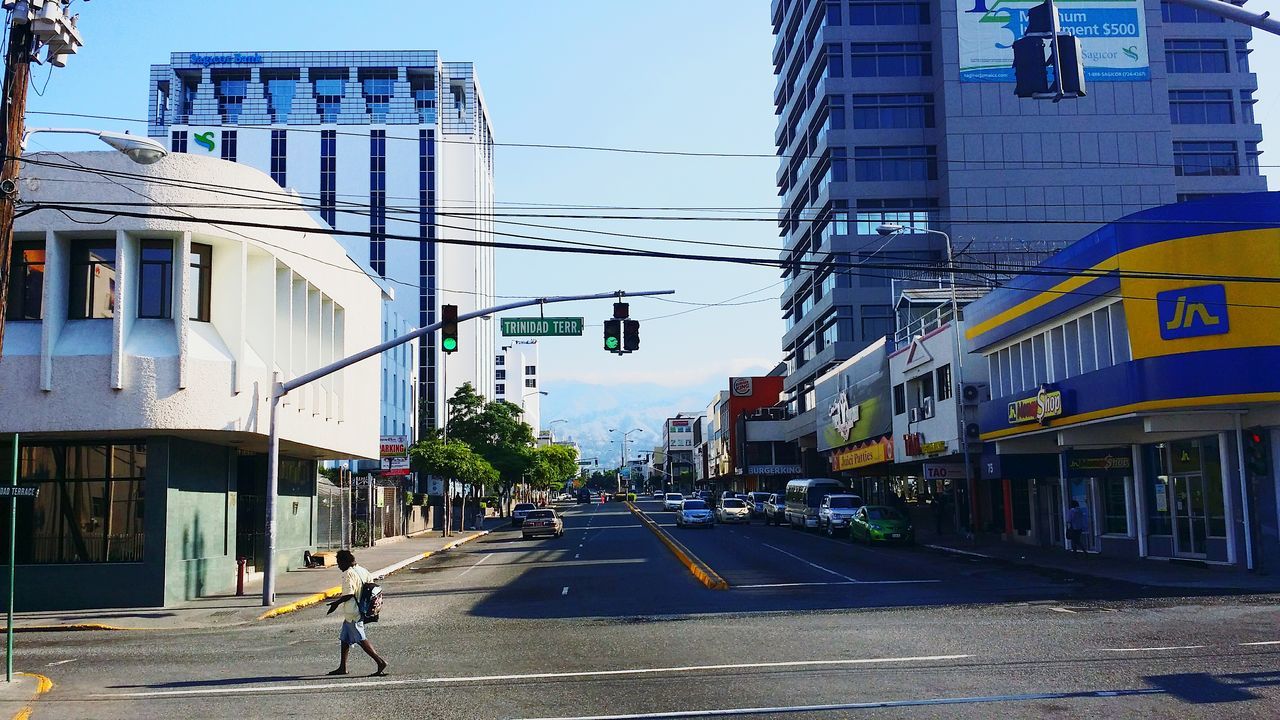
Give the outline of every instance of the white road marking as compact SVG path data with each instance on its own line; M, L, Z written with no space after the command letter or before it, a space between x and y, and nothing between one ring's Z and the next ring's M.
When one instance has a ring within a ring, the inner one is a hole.
M830 586L875 585L906 584L925 584L940 583L942 580L932 579L922 579L918 580L884 580L862 581L814 582L773 583L734 585L730 589L747 589L770 588Z
M580 554L576 553L574 557L575 560L579 558L580 556Z
M1050 610L1057 612L1069 614L1077 614L1076 611L1072 610L1062 607L1051 607Z
M1257 642L1250 642L1238 643L1238 645L1243 646L1259 646L1276 645L1280 645L1280 641L1259 641Z
M464 576L484 562L493 556L490 554L486 554L477 562L471 566L461 572L458 576L459 579Z
M789 713L916 707L1007 702L1023 702L1039 700L1085 698L1108 698L1124 696L1161 694L1168 692L1163 689L1154 688L1119 691L1095 691L1021 694L1015 695L977 696L930 698L816 705L737 708L627 714L530 718L525 720L654 720L666 718L692 718L752 715L771 715Z
M569 591L569 587L565 586L562 590L562 596L563 596L567 595Z
M1159 651L1166 650L1197 649L1207 648L1207 645L1188 645L1184 646L1163 646L1147 647L1125 648L1100 648L1104 651L1119 652Z
M975 552L963 550L946 546L929 544L928 545L924 545L924 547L950 553L981 558L988 559L994 559L993 556Z
M47 663L47 666L51 667L73 662L77 660L77 658L74 658L55 662Z
M763 546L774 550L800 561L805 564L827 573L841 578L847 581L854 583L859 582L854 578L850 577L808 561L801 557L766 543L762 543Z
M502 681L506 682L545 679L564 679L634 675L638 676L704 672L708 671L800 667L868 665L884 663L934 662L967 659L976 656L969 654L940 655L846 659L808 660L624 669L568 672L550 672L519 674L368 680L359 681L311 683L294 682L283 685L261 685L238 687L221 686L209 688L118 693L99 693L91 696L106 698L146 698L219 695L231 693L293 693L326 689L351 689L369 687L411 685L430 685Z

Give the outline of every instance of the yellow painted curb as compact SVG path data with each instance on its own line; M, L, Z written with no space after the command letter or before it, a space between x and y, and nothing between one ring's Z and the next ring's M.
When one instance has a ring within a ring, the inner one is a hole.
M43 675L35 673L18 672L17 675L22 675L35 678L37 682L37 686L34 694L29 702L33 702L42 695L51 691L54 685L51 679ZM29 706L25 706L18 711L12 718L12 720L28 720L34 710Z
M691 573L698 580L709 589L718 590L726 590L730 587L728 583L711 569L707 564L699 559L680 543L663 530L632 503L628 502L627 506L659 539Z
M16 626L12 629L15 633L34 632L51 632L97 630L118 631L129 631L144 630L148 628L136 628L97 623L74 623L70 624L46 625ZM0 632L6 632L7 628L0 628Z

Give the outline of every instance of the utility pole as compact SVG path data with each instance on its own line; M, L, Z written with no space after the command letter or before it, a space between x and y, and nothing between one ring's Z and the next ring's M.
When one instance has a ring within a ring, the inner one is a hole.
M25 116L30 75L30 64L38 46L47 49L46 62L55 67L64 67L67 55L74 54L83 43L76 27L78 16L67 16L65 11L70 4L69 0L4 0L0 7L11 12L12 21L9 29L9 41L5 58L2 105L5 124L3 140L3 163L0 167L0 355L2 355L11 267L13 225L25 125Z

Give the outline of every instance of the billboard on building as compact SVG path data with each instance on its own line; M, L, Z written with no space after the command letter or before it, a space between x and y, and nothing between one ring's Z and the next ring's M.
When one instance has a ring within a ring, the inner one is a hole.
M874 437L893 433L887 347L883 338L818 380L815 388L817 397L817 449L822 452L853 445Z
M1148 80L1150 75L1143 0L1075 0L1070 2L1059 2L1058 11L1062 32L1081 37L1086 81L1118 82ZM956 0L960 74L961 82L1014 82L1012 42L1024 37L1030 8L1041 4L1043 0Z

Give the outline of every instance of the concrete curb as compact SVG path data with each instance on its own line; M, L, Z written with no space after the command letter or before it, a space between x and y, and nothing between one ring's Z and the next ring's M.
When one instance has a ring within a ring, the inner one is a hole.
M37 685L34 693L27 703L33 703L42 695L52 690L54 684L48 677L35 673L19 672L15 674L35 678ZM33 712L33 708L28 704L20 709L12 718L12 720L28 720Z
M699 559L667 532L662 529L651 519L631 502L626 502L628 509L642 521L693 575L697 579L706 587L713 590L728 590L730 585L705 563Z
M484 530L452 542L444 546L439 550L420 553L372 572L373 579L381 579L416 562L436 554L454 549L466 543L489 534L489 530ZM281 616L319 603L329 598L336 597L341 594L341 586L335 586L265 612L258 616L257 620L265 620Z

